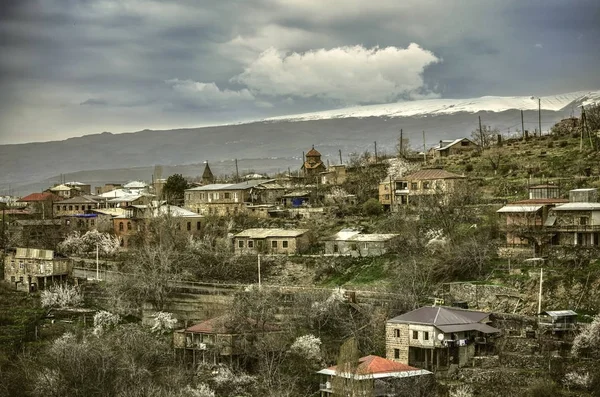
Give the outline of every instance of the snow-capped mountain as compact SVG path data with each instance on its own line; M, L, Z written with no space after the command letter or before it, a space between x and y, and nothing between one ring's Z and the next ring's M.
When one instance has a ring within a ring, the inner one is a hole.
M501 112L509 110L537 110L540 104L542 110L558 111L569 110L573 107L600 102L600 91L581 91L541 97L539 105L537 97L514 96L510 97L490 96L468 99L432 99L353 107L324 111L269 118L265 121L301 121L343 118L388 117L401 117L424 116L447 115L462 112L470 113L485 112Z

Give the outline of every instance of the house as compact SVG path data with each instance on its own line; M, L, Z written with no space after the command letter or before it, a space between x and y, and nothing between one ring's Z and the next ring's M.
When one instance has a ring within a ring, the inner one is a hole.
M95 189L95 194L97 195L101 195L105 193L119 189L123 188L122 184L118 183L107 183L103 186L96 186Z
M83 214L87 211L100 208L100 198L97 196L81 195L70 198L61 201L53 204L54 208L54 212L53 213L55 217L76 215L77 214Z
M446 368L453 364L464 366L477 354L486 350L491 341L490 337L501 331L489 325L489 313L439 306L426 306L393 318L386 322L386 358L405 364L428 369L433 371Z
M422 169L395 180L385 180L379 183L379 201L385 208L395 212L400 207L412 203L419 202L420 198L437 194L445 194L453 191L466 181L466 177L449 172L442 169Z
M184 207L191 211L204 215L228 216L247 212L245 207L248 205L263 204L276 204L281 198L284 192L284 188L280 185L276 184L274 180L249 180L243 182L231 184L211 184L190 189L186 189L184 196Z
M311 193L306 190L300 190L298 191L294 191L287 193L282 196L281 202L284 207L295 207L293 208L299 207L306 206L310 204Z
M528 188L528 199L512 202L500 208L497 212L502 218L501 227L506 234L506 240L505 247L500 247L500 256L511 256L517 253L523 253L528 255L541 256L545 251L545 246L550 243L552 236L544 227L548 219L551 208L568 202L568 200L560 198L558 185L535 185Z
M285 347L280 344L280 327L270 323L260 324L249 318L245 324L234 324L226 315L206 320L184 329L175 331L173 335L173 343L176 355L184 361L192 364L195 368L198 363L215 364L223 363L240 365L245 358L246 354L252 343L261 342L261 345L270 347L274 352Z
M31 213L40 214L44 217L52 217L53 205L54 203L62 200L62 198L52 193L48 192L44 192L42 193L33 193L23 197L18 201L21 203L26 203L27 207Z
M318 178L320 173L326 171L326 167L321 159L321 155L314 147L305 154L304 162L301 168L305 178L307 178L310 180Z
M359 358L358 363L350 366L346 370L333 366L323 369L317 372L322 378L319 389L320 397L330 397L334 395L341 395L340 391L335 389L341 384L344 385L354 382L359 382L359 389L364 392L359 395L367 397L384 397L390 395L385 382L425 375L431 375L432 373L426 370L420 369L395 361L390 360L374 355L369 355L364 357ZM344 378L343 382L336 382L340 378Z
M280 229L254 228L245 230L233 236L234 250L235 254L255 254L259 253L272 254L297 254L306 250L309 246L309 238L307 229Z
M56 195L64 199L74 197L85 193L79 186L69 186L65 184L58 184L54 186L45 191Z
M17 248L8 252L4 259L4 280L9 283L17 289L30 292L34 292L39 289L44 289L55 283L65 283L72 270L72 263L70 259L57 255L53 250L47 250L28 248Z
M360 231L352 229L343 229L325 240L325 255L337 255L341 256L346 255L359 257L374 256L378 256L383 255L388 252L393 244L398 238L399 234L362 234Z
M479 146L468 138L460 138L453 140L440 140L438 145L430 149L429 156L435 158L441 158L473 151L478 150Z
M596 196L596 189L575 189L570 192L570 198L568 203L555 206L551 209L547 220L544 225L547 230L553 233L551 244L561 246L577 246L598 247L600 244L600 203L590 200L595 200ZM583 197L586 201L576 201Z
M163 201L154 201L146 205L132 205L124 208L125 212L121 215L116 216L112 218L113 224L113 232L119 239L123 248L129 248L132 243L131 239L135 236L147 232L147 226L150 220L162 217L169 217L172 223L170 227L174 227L191 235L195 235L201 232L204 220L204 216L176 206L170 205Z
M541 331L545 332L560 333L577 330L577 313L571 310L557 310L555 311L545 311L541 313L538 322L538 326Z
M342 164L334 165L329 166L327 170L320 173L321 180L321 184L326 185L339 185L343 184L346 180L347 176L347 170L346 165Z
M48 249L54 249L64 238L68 230L59 219L17 219L11 220L8 224L8 229L9 241L11 241L13 246L25 246L33 248Z
M84 183L75 181L70 181L72 182L65 182L64 184L65 186L77 189L79 192L79 194L86 195L91 195L91 185L89 184Z

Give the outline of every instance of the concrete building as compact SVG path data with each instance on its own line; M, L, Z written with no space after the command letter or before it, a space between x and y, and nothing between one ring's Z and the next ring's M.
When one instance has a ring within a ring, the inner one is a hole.
M84 214L89 211L100 208L100 200L101 200L98 196L82 195L66 199L59 202L53 204L55 217L78 215L79 214Z
M450 156L474 151L479 149L479 146L468 138L461 138L453 140L440 140L438 145L430 149L429 156L434 158L441 158Z
M17 289L30 292L46 288L53 284L66 282L72 271L72 263L70 259L56 255L53 250L47 250L28 248L16 248L15 250L8 252L4 259L4 280L9 283Z
M309 244L308 229L281 229L253 228L234 235L233 239L234 245L234 250L236 254L256 254L260 253L269 254L298 254L308 249Z
M480 352L486 350L491 341L490 336L499 334L500 330L488 325L490 313L438 306L420 308L388 320L386 324L386 358L405 364L434 371L447 368L452 364L463 366L468 364L471 358Z
M347 176L347 170L346 165L342 164L337 165L332 165L328 167L328 169L320 174L321 180L320 184L327 185L339 185L343 184L346 180Z
M389 251L393 244L398 238L399 234L362 234L360 231L352 229L342 229L341 231L325 239L325 255L362 257L371 256L378 256L383 255Z
M243 213L247 213L246 206L250 205L265 204L277 204L283 195L285 189L273 180L262 180L250 180L243 182L231 184L213 184L187 189L184 195L184 207L189 210L204 215L227 216Z

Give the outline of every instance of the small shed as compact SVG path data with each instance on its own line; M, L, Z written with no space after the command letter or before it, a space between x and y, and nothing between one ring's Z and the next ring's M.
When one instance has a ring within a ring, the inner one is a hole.
M574 330L577 326L577 313L571 310L557 310L555 311L545 311L540 313L539 324L540 328L550 329L554 332L559 332L570 331Z

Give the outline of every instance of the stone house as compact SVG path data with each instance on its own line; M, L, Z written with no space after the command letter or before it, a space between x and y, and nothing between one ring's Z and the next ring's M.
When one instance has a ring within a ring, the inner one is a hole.
M62 200L62 198L52 193L48 192L44 192L42 193L32 193L19 199L19 203L26 203L26 207L30 213L35 214L41 214L43 218L48 217L49 218L53 216L53 207L54 203Z
M473 151L478 150L479 146L474 142L467 138L461 138L453 140L440 140L438 145L430 149L429 156L435 158L441 158Z
M8 225L8 230L9 240L13 246L24 246L41 249L55 249L58 244L64 239L68 229L60 219L18 219L11 221Z
M79 214L83 214L94 209L98 209L100 206L100 198L96 196L82 195L66 199L59 202L53 204L54 210L54 216L58 217L75 215Z
M175 331L173 335L173 340L176 356L186 363L191 363L195 369L198 363L214 364L234 364L239 366L245 361L248 349L252 349L252 343L260 342L261 346L268 347L271 352L286 348L281 343L281 332L278 326L269 323L260 324L248 318L247 324L238 324L234 327L226 316L221 316L203 321L187 328Z
M123 187L121 183L107 183L103 186L96 186L95 189L95 194L98 195L102 195L106 193L120 189Z
M398 234L362 234L360 231L352 229L342 229L341 231L325 239L325 255L365 257L368 256L378 256L383 255L388 252L399 236Z
M255 228L246 230L233 236L234 250L235 254L256 254L260 253L269 254L279 254L288 255L301 253L309 248L309 238L307 229L280 229Z
M437 194L445 194L451 192L466 182L466 177L446 171L442 169L423 169L394 180L385 180L379 183L379 201L385 208L393 211L397 211L399 207L418 202L421 197Z
M34 292L39 289L44 289L55 283L65 283L72 272L72 263L70 259L59 256L51 250L47 250L28 248L18 248L8 252L4 259L4 280L17 289L30 292Z
M85 192L78 186L68 186L65 184L58 184L46 190L46 192L52 193L62 198L62 199L66 199L84 194Z
M346 165L342 164L334 165L329 166L327 170L320 173L321 180L321 184L326 185L339 185L343 184L346 180L347 176L347 170Z
M187 189L184 195L184 207L191 211L204 215L228 216L246 212L246 206L260 204L277 204L284 192L284 188L280 185L276 184L274 180L249 180L244 182L231 184L213 184Z
M499 334L500 330L488 325L490 313L481 312L441 306L426 306L388 320L386 324L386 358L405 364L434 371L447 368L452 364L463 366L468 364L471 358L480 352L486 351L488 345L492 342L490 336Z
M112 218L113 224L113 232L119 238L122 248L129 248L132 244L132 238L147 231L147 225L150 220L169 216L172 226L191 235L196 235L201 233L204 222L204 216L176 206L170 205L165 202L160 202L154 201L147 205L132 205L126 208L123 214Z
M377 356L373 355L363 357L359 358L358 363L346 370L340 369L336 366L332 366L318 371L317 374L321 375L321 380L319 390L319 397L331 397L342 393L336 389L336 378L343 378L346 385L351 382L361 382L360 390L366 392L365 397L385 397L390 395L386 387L386 381L396 381L399 379L427 375L431 375L431 372ZM368 383L363 386L362 383Z

